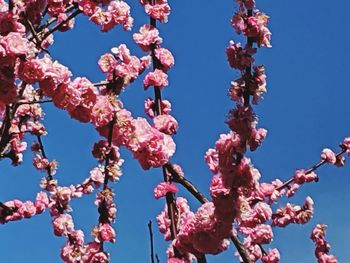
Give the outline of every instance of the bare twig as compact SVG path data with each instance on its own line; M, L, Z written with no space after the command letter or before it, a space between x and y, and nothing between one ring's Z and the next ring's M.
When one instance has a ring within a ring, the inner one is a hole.
M148 223L149 234L150 238L150 242L151 258L151 263L155 263L154 258L154 246L153 237L152 226L152 222L151 219Z

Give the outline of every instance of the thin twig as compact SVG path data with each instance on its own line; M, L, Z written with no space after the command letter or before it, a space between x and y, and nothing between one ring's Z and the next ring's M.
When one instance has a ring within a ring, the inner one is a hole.
M170 163L166 163L165 166L172 176L173 181L178 183L185 187L199 202L203 204L210 201L197 189L197 188L192 182L183 176L181 175L174 169L172 164Z
M152 222L153 221L149 220L148 225L150 239L150 243L151 257L151 263L152 263L156 262L154 260L154 248L153 237L152 226Z
M19 101L15 104L19 105L32 104L40 104L49 103L53 101L54 100L43 100L41 101Z
M108 142L109 152L106 157L105 162L105 170L104 168L105 174L103 188L103 190L107 189L109 177L109 165L112 151L111 150L112 145L113 129L115 121L114 118L109 124Z
M311 167L305 171L305 174L309 174L314 171L316 170L323 165L327 163L327 161L325 160L321 160L316 164ZM281 190L286 187L287 187L296 180L294 179L296 178L292 177L286 181L280 186L276 188L277 191ZM346 152L346 149L341 149L343 150L336 154L336 157L337 159Z
M244 263L253 263L250 259L249 255L243 244L242 244L237 235L232 234L230 238L231 238L231 240L234 244L238 251Z
M76 10L72 13L64 20L61 22L57 24L53 27L47 32L44 34L41 40L42 41L43 41L50 35L61 28L63 25L75 17L82 12L79 8L78 10Z

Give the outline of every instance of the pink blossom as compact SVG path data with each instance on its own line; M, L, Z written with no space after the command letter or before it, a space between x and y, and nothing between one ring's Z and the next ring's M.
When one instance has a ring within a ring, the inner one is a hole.
M66 84L62 84L57 87L57 88L55 93L52 98L53 98L53 102L57 107L61 108L66 109L70 111L74 110L80 103L81 99L81 92L73 87L72 85Z
M274 248L273 249L269 249L269 253L268 254L264 254L261 259L263 263L278 263L280 259L280 254L278 250L279 249Z
M109 261L109 255L105 252L99 252L95 254L94 254L90 261L92 263L98 262L99 263L108 263Z
M321 155L321 159L326 161L327 163L334 164L336 163L336 154L331 150L327 148L323 150Z
M346 137L348 138L345 138L341 146L343 150L344 149L348 155L350 155L350 137Z
M273 234L272 229L270 225L262 224L261 224L252 229L252 231L249 235L250 239L251 237L252 242L260 244L266 244L270 243L273 237Z
M36 213L38 214L43 212L48 205L49 204L49 200L47 194L43 192L39 192L36 197L35 205L36 209Z
M18 209L18 213L22 215L25 218L29 218L35 215L37 210L35 205L30 201L27 201L22 204L22 206Z
M44 75L44 73L41 64L36 60L32 60L30 61L25 61L20 63L18 69L17 68L18 76L18 77L29 84L32 84L36 82L41 81Z
M245 14L243 13L237 13L232 17L231 22L231 23L237 33L240 34L244 31L246 30L247 26L245 22Z
M119 0L115 0L110 2L108 6L108 10L111 15L114 22L114 24L118 25L119 24L123 25L124 30L131 30L133 23L133 19L130 14L130 7L126 2Z
M330 245L329 244L325 239L325 234L327 227L327 225L321 224L317 224L312 231L310 238L314 241L316 247L315 248L315 255L318 261L318 263L338 263L337 259L332 255L328 255L330 249Z
M295 183L300 184L311 182L317 180L317 175L313 172L306 173L306 171L302 169L298 170L296 170L294 175L294 179Z
M217 174L219 171L219 156L216 150L214 149L208 149L208 150L206 153L204 158L208 166L210 171L214 174Z
M253 62L254 62L254 58L252 56L256 51L255 49L247 47L248 48L242 48L239 42L237 44L232 41L229 42L229 47L227 47L226 52L227 58L229 63L232 68L240 70L245 70L246 67L250 67Z
M162 132L169 135L177 134L176 133L178 127L178 124L175 118L170 115L166 114L161 114L163 115L159 115L153 118L154 127L161 132Z
M162 43L162 38L159 37L159 31L154 27L148 24L144 25L140 29L139 33L137 33L133 34L133 38L136 43L140 46L143 51L150 51L150 46L153 45L158 45Z
M62 214L60 215L55 217L52 222L54 231L54 234L57 236L67 235L70 232L74 230L74 225L72 219L72 217L68 214Z
M143 82L144 88L146 89L151 86L162 88L166 86L168 86L168 75L161 70L157 69L156 68L153 72L149 72L145 77L144 81Z
M115 242L115 235L116 237L115 231L111 225L107 223L103 223L105 224L101 224L93 230L93 234L96 238L95 241L98 242L105 242L103 241Z
M251 132L251 137L249 141L249 143L251 151L253 151L257 149L262 143L266 137L267 133L267 130L262 128L258 128L260 129L253 129Z
M48 169L49 165L49 160L47 159L42 157L41 155L37 154L33 159L33 163L34 167L40 171L46 171Z
M105 73L109 72L113 72L117 64L117 61L113 55L108 53L103 55L102 55L99 60L98 63L100 70Z
M153 99L147 98L145 101L144 106L145 108L145 112L150 118L154 118L156 116L155 111L155 102ZM167 100L161 100L161 104L162 114L169 114L171 110L171 103Z
M98 127L103 126L109 123L113 118L114 109L113 106L108 99L108 97L102 95L97 97L97 100L91 111L91 119L94 125Z
M173 67L175 63L174 58L172 54L168 49L164 48L159 48L155 49L155 56L161 64L162 68L165 72L168 71L169 68Z
M287 197L292 197L300 187L302 185L295 183L292 184L288 186L288 190L286 194Z
M154 189L154 197L157 199L161 198L166 196L167 193L174 193L178 192L178 190L175 184L173 184L166 182L161 182L163 183L159 183Z
M96 185L97 186L101 185L104 181L105 174L103 168L101 167L96 167L90 171L90 178Z
M11 32L9 34L4 37L0 39L0 43L2 47L6 50L7 55L12 55L16 56L21 55L26 55L29 50L29 46L28 41L21 33Z
M168 17L170 13L171 10L169 4L168 6L167 0L158 0L155 2L157 3L153 5L151 4L146 4L145 6L145 10L147 14L153 18L162 22L166 22L168 21Z

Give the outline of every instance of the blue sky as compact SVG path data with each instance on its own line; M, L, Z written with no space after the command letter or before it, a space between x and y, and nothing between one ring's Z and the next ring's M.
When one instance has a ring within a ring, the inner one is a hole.
M318 161L321 150L326 147L337 150L337 146L345 137L350 136L350 91L348 81L349 46L348 19L341 11L350 9L350 3L344 0L338 1L336 6L325 0L296 2L289 0L258 1L258 8L271 16L272 49L260 49L256 58L257 62L265 65L267 73L268 92L263 100L255 109L259 118L259 126L268 129L268 136L263 146L253 153L248 154L262 175L262 181L270 181L275 178L288 179L297 168L307 168ZM179 120L180 128L175 138L178 149L172 161L182 165L186 175L207 195L211 175L204 162L203 156L207 149L213 146L220 133L229 131L224 122L227 111L235 105L226 96L230 81L237 77L238 73L229 68L225 55L225 49L230 39L239 40L229 23L235 8L233 1L170 1L173 11L168 24L159 26L164 42L163 46L172 50L177 63L169 73L170 86L164 90L163 96L172 102L174 116ZM303 263L316 262L313 253L314 247L309 238L312 227L318 223L328 224L327 239L332 245L331 252L337 256L340 262L348 262L350 258L348 246L350 242L349 212L350 194L348 187L350 183L350 165L342 169L324 167L319 170L320 182L305 186L288 202L301 203L309 195L315 200L315 216L308 225L276 229L272 246L280 249L283 263L298 262ZM119 183L114 185L118 210L116 225L117 233L117 243L105 246L111 254L111 262L149 262L148 220L153 220L156 252L164 263L167 244L156 228L155 217L163 208L165 200L154 200L153 187L162 180L160 168L144 172L126 151L122 151L125 162L123 168L124 174ZM70 119L67 113L45 104L46 116L45 121L49 134L43 139L48 156L58 161L60 166L56 177L63 185L80 183L97 164L90 154L92 146L99 138L91 125L82 124ZM135 55L145 54L132 42L132 34L118 28L108 33L100 33L98 27L88 22L85 17L79 17L73 31L55 34L55 44L50 50L53 57L69 67L75 76L85 76L94 81L102 80L104 76L99 71L97 64L99 56L122 43L126 43ZM0 249L2 260L12 263L23 262L60 262L59 251L65 240L53 235L49 213L1 226ZM22 166L13 169L7 160L0 162L0 200L4 201L16 198L34 200L41 175L31 167L32 154L28 151ZM92 227L98 219L93 195L72 202L76 228L84 230L88 239ZM152 90L144 91L140 79L127 88L122 97L126 108L130 109L134 116L143 116L143 102L146 97L153 96ZM149 20L138 4L130 3L135 21L134 31ZM231 246L228 251L217 257L208 257L209 262L239 262L233 255L235 249ZM195 211L199 204L180 187L179 196L189 197L191 206ZM288 201L283 199L281 205Z

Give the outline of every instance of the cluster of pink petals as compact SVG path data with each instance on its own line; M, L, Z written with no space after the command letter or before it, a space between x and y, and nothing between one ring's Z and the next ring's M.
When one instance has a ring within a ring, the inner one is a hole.
M149 72L145 77L143 83L145 89L146 89L151 86L162 88L166 86L168 86L168 75L161 70L160 69L156 69L152 72Z
M43 192L39 192L36 197L36 201L34 203L30 201L23 202L19 200L8 201L3 204L6 208L0 206L0 224L3 224L12 221L20 220L24 218L30 218L35 215L43 213L46 208L47 208L49 204L49 200L47 194Z
M337 160L336 155L333 151L327 148L325 150L324 148L321 154L321 159L325 161L330 164L336 164Z
M204 204L198 209L196 213L191 212L185 198L177 198L176 202L179 215L178 226L179 232L173 242L174 247L183 255L187 255L187 258L193 255L198 256L201 254L217 254L227 249L229 242L224 238L228 238L231 232L231 224L220 220L215 213L215 207L213 203L209 202ZM164 233L167 240L170 238L170 221L167 214L167 206L165 209L157 218L160 232Z
M315 181L319 178L318 177L314 172L306 172L305 170L301 169L297 170L296 170L293 179L294 177L294 182L300 185L304 183L307 183Z
M153 118L153 123L155 128L161 132L170 135L176 134L178 127L178 123L175 118L168 114L161 114L163 115L159 115Z
M275 248L271 249L270 248L268 254L264 254L261 259L263 263L278 263L280 259L280 255L279 251Z
M315 244L316 248L315 249L315 254L318 263L338 263L338 260L334 257L336 256L330 255L328 254L331 247L329 243L325 240L325 234L327 227L327 225L321 224L317 224L312 231L310 238L312 239Z
M255 115L251 106L237 105L237 108L235 109L230 110L226 122L230 129L240 135L242 139L242 141L247 140L249 141L250 136L252 135L252 131L256 126L257 120Z
M256 11L255 10L253 16L249 16L244 12L241 11L236 13L233 17L231 21L232 25L238 34L242 33L253 41L259 46L271 47L270 40L271 36L271 32L267 27L269 17L263 13Z
M350 154L350 137L346 137L348 138L345 138L341 146L346 152L349 156Z
M172 54L168 49L164 48L157 48L156 50L155 48L154 54L158 61L159 61L161 68L164 72L167 72L170 68L174 66L175 62L174 58Z
M99 3L101 1L85 0L80 0L76 2L78 2L80 10L82 10L84 14L90 17L90 20L96 24L101 26L101 30L105 32L111 30L114 26L118 25L122 25L125 30L131 30L133 23L133 19L130 14L130 6L125 2L121 0L105 1L101 2L104 2L100 8Z
M137 118L134 122L135 131L134 135L135 141L134 141L136 148L133 152L134 156L140 163L143 169L148 169L152 167L159 167L165 164L174 153L176 148L175 144L173 140L169 135L165 134L150 126L146 120L142 118Z
M159 183L154 189L154 197L157 199L161 198L166 196L167 193L172 193L174 194L178 192L178 190L175 184L170 183L166 182L161 182L163 183Z
M110 162L111 161L118 161L120 158L119 148L113 145L111 146L109 146L108 141L104 140L100 140L100 141L94 144L93 148L92 153L95 158L97 158L100 163L106 159L107 155L109 155Z
M146 13L151 17L154 19L158 20L161 22L166 22L168 21L168 17L170 14L171 9L169 5L167 0L155 0L153 4L152 4L150 0L140 0L140 2L143 6L144 5Z
M314 210L313 205L314 204L313 200L309 197L307 197L303 206L294 205L287 203L285 207L279 208L272 216L273 225L275 226L284 227L292 223L297 224L305 224L312 218Z
M100 223L99 225L94 228L92 232L93 236L95 236L95 242L99 243L102 242L108 241L109 242L115 242L115 239L116 235L115 231L111 225L112 224L106 223Z
M39 154L35 154L37 155L33 158L33 166L38 170L44 172L48 172L52 175L54 175L56 172L58 164L57 163L55 160L50 162L48 159L44 158Z
M156 105L154 100L150 98L147 98L144 103L145 112L150 118L154 118L156 116L155 111L155 107ZM161 104L162 112L163 116L165 114L169 114L171 110L171 103L167 100L161 100Z
M150 57L148 56L143 57L140 59L130 54L130 51L125 44L122 44L117 47L111 49L112 53L107 53L101 56L100 61L99 59L98 64L102 72L107 73L107 80L114 82L117 86L119 85L121 87L115 87L120 89L128 85L134 81L150 64Z
M230 41L229 46L226 50L227 59L231 67L242 71L249 67L253 64L254 60L255 59L251 56L256 53L256 49L248 47L246 47L242 48L240 43L235 43L232 41Z
M145 24L140 28L139 33L134 33L133 36L134 41L139 45L142 50L147 52L151 50L151 45L156 45L156 46L162 43L162 39L163 38L159 37L159 33L158 29L148 24Z

